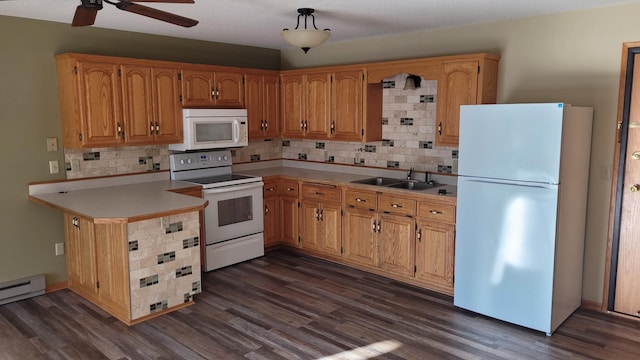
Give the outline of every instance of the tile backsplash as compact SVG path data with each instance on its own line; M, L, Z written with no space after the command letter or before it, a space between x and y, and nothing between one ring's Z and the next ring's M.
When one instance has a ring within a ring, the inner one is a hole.
M412 90L403 90L407 74L399 74L383 80L383 111L382 116L383 140L368 143L286 139L271 139L250 141L249 146L233 150L233 162L238 163L271 160L279 158L376 167L408 169L413 167L418 171L445 173L456 173L457 167L458 149L454 147L435 147L437 82L432 80L422 80L419 88ZM79 178L169 169L168 146L152 146L74 150L65 148L65 161L67 178Z

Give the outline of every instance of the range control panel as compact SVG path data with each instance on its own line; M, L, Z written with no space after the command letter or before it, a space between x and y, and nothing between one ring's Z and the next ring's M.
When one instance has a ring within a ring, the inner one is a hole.
M214 151L200 151L196 152L174 153L169 156L170 162L170 167L171 171L197 170L198 169L212 168L232 165L231 150L216 150Z

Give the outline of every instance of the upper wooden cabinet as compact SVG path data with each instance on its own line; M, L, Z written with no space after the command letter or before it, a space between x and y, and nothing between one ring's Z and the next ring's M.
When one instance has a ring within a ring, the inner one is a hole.
M497 59L480 58L480 59L446 61L442 63L441 71L438 80L438 91L436 107L436 146L458 146L460 105L491 103L496 103Z
M221 71L204 67L201 68L183 67L182 72L182 84L183 94L182 105L185 107L215 107L238 108L244 107L244 97L243 76L243 72Z
M328 138L330 127L329 119L330 111L330 73L316 72L297 74L281 74L281 84L282 136L286 138L301 138L324 139Z
M181 106L179 100L180 92L177 67L170 67L168 63L75 54L57 55L58 76L64 147L72 148L83 148L166 143L174 143L182 141L182 127Z
M269 75L248 73L245 76L245 100L248 118L249 138L254 139L269 138L278 137L280 133L279 124L280 107L279 84L279 79L277 73Z

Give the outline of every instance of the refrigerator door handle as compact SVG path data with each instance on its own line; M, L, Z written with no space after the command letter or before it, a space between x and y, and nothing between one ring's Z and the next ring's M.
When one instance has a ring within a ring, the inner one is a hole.
M537 188L554 189L558 189L559 184L542 183L538 182L518 181L514 180L494 179L487 178L467 177L460 176L458 181L465 181L482 183L497 184L516 186L523 186Z

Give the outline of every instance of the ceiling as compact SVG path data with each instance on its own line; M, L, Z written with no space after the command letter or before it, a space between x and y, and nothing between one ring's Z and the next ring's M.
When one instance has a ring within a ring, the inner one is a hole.
M298 7L310 7L316 9L316 24L318 28L331 28L332 35L328 42L346 41L362 38L489 22L609 6L640 1L609 0L396 0L249 0L195 0L195 4L169 4L146 2L140 4L199 20L199 24L191 28L184 28L121 10L105 3L103 9L98 12L94 27L114 29L209 41L279 49L290 48L278 34L284 28L295 28ZM66 23L70 23L76 7L80 4L80 0L0 0L0 15L4 15Z

